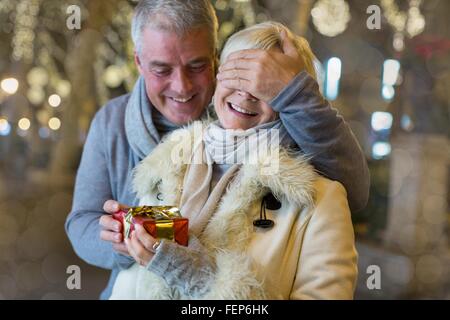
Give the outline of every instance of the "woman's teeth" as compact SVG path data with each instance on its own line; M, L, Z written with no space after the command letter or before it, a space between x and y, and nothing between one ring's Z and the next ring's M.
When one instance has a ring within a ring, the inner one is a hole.
M247 114L250 115L257 115L257 113L253 112L251 112L236 105L232 103L229 103L232 109L233 109L241 113Z
M193 96L189 96L191 97L183 98L176 98L172 97L171 99L177 102L181 103L185 103L189 101Z

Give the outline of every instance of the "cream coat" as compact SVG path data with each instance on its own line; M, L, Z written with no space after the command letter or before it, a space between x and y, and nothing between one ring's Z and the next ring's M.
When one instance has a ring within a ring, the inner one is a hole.
M211 278L208 292L202 299L352 299L357 275L357 253L355 248L353 228L345 190L341 184L318 176L304 159L292 156L285 150L281 150L277 159L260 158L260 165L243 165L227 190L200 239L216 263L216 272ZM171 162L174 150L179 151L180 145L189 149L198 137L193 139L192 127L178 130L166 138L135 170L134 186L141 204L154 205L166 204L171 205L179 203L186 164ZM111 299L193 299L172 288L168 288L163 279L135 263L131 268L120 272L113 289ZM261 199L269 190L283 203L281 209L275 211L267 210L267 217L276 223L272 229L255 228L252 222L259 217ZM262 174L263 165L279 159L279 173L274 175ZM188 152L183 155L189 159Z

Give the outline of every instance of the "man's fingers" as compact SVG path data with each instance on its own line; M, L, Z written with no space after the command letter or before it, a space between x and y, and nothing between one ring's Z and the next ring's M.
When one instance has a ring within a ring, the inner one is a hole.
M255 77L255 73L249 70L228 70L226 71L222 71L217 74L217 78L219 81L226 80L240 79L241 81L245 81L250 82Z
M102 215L100 218L99 223L102 227L103 229L111 231L120 232L121 230L121 223L113 218L111 215Z
M118 252L124 255L126 255L130 256L130 252L129 254L126 244L122 242L123 243L113 243L113 249Z
M240 50L232 53L227 57L227 61L231 59L253 59L258 58L263 52L264 54L264 50L258 49L243 49L245 50Z
M230 79L220 80L220 83L222 86L231 90L238 90L247 92L253 95L254 95L254 92L252 92L251 87L251 82L247 80L244 80L239 78L237 79Z
M120 206L118 202L114 200L109 200L105 201L103 208L104 211L108 213L115 213L120 210Z
M249 60L239 59L228 59L226 62L219 67L219 72L222 72L232 70L254 70L258 67L257 62L259 60L247 59Z
M100 237L102 240L111 242L116 243L121 243L122 241L122 235L123 234L114 232L103 230L100 233Z
M118 212L119 210L129 208L125 205L121 204L118 202L114 200L109 200L105 201L103 208L104 211L111 214Z

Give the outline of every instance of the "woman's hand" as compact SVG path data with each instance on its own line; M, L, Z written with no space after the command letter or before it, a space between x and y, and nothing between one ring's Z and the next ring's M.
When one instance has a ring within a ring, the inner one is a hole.
M155 251L160 242L151 236L141 225L135 224L135 230L131 234L130 239L125 239L125 243L129 253L134 258L136 262L142 266L147 266L153 257L156 252Z

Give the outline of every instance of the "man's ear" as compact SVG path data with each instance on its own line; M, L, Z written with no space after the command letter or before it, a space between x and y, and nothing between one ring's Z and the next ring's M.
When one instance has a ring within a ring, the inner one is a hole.
M136 50L134 52L134 59L136 66L138 70L141 75L143 74L143 70L141 62L138 54Z

